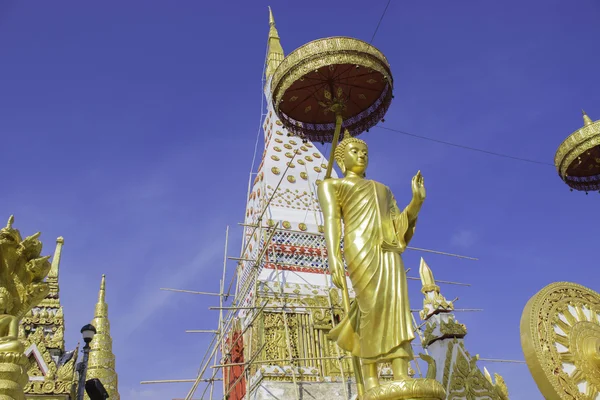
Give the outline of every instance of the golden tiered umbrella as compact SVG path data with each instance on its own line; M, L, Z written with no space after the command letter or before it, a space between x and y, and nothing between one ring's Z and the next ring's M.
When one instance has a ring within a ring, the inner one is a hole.
M560 145L555 156L555 165L561 178L572 190L585 191L586 193L590 191L600 190L600 120L593 122L587 114L583 111L584 126L573 133Z
M379 50L367 43L356 39L344 37L333 37L310 42L291 53L283 60L274 73L271 88L276 114L290 133L311 141L332 143L325 180L331 176L335 150L341 129L345 128L351 136L356 136L372 127L382 120L392 100L393 81L388 61ZM362 397L364 390L360 360L353 356L353 365L357 383L357 393ZM342 296L346 314L350 309L350 302L346 280L343 280Z
M280 64L274 74L271 86L276 113L288 131L302 138L317 142L332 142L331 154L325 179L330 178L334 151L338 141L341 128L347 129L351 136L356 136L372 127L382 120L391 102L393 82L388 61L379 50L367 43L356 39L344 37L334 37L313 41L291 52Z

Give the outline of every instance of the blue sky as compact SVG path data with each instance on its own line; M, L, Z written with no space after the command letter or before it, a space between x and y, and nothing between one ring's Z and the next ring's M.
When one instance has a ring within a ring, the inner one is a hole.
M60 282L67 323L66 341L72 349L80 338L79 328L91 319L102 273L107 274L107 291L121 395L125 399L160 399L184 397L188 384L140 386L140 380L193 378L208 341L206 336L183 333L187 329L214 329L217 315L206 308L216 304L213 298L159 291L160 287L216 291L222 266L225 227L231 225L230 255L238 255L248 177L261 109L261 79L268 29L267 1L204 2L199 0L106 2L52 1L26 2L0 1L0 127L3 160L0 208L6 217L15 213L17 227L25 234L42 231L46 254L51 254L56 236L65 236ZM395 99L386 118L385 127L552 164L557 145L582 124L580 109L585 109L592 119L600 119L600 95L597 72L600 4L593 0L573 2L552 0L487 2L468 1L392 2L373 43L390 59L395 79ZM483 313L461 313L456 317L468 326L467 349L486 358L523 359L519 339L519 319L526 300L549 282L567 280L596 288L598 194L570 193L551 165L536 165L451 147L375 128L363 136L371 147L370 177L389 184L401 204L410 200L410 178L420 168L429 192L412 245L478 257L478 262L425 254L436 278L471 283L473 287L442 286L447 298L461 297L456 307L485 309ZM319 37L346 35L369 41L387 1L329 1L271 2L285 52ZM525 365L480 363L505 376L512 399L541 399ZM405 263L417 271L420 253L406 253ZM418 285L412 283L413 308L422 304Z

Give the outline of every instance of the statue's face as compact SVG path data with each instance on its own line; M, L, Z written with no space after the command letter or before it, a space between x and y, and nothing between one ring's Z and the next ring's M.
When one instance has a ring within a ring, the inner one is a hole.
M364 175L367 168L368 162L368 149L366 145L362 143L353 142L347 145L345 150L344 159L344 165L346 172L350 171L355 173L359 175Z

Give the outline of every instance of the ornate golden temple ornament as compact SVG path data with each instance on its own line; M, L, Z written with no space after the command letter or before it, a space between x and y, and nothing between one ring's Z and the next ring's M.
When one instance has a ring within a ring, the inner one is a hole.
M572 189L586 192L600 190L600 120L593 122L587 114L583 111L584 126L573 133L559 146L555 156L555 165L561 179Z
M559 282L548 285L530 299L525 307L521 320L521 341L526 362L543 396L549 400L586 399L596 399L600 397L600 294L581 285L565 282Z
M423 308L420 312L420 316L422 320L426 320L435 314L453 311L454 310L454 306L452 302L447 300L440 292L440 287L436 284L432 271L423 258L421 258L419 271L422 284L421 292L425 295L423 302Z
M19 231L13 228L14 217L10 216L6 227L0 229L0 268L3 272L0 277L0 398L8 400L24 400L24 388L28 381L27 370L28 359L24 353L24 347L19 338L19 321L50 292L50 286L44 280L50 271L51 267L49 256L41 257L42 244L38 239L40 232L23 239Z

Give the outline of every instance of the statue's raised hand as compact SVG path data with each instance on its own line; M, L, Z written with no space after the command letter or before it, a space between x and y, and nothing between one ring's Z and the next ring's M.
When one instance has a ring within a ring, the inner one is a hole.
M413 199L420 202L423 202L426 196L426 192L424 184L424 179L422 175L420 169L412 179L412 187Z

